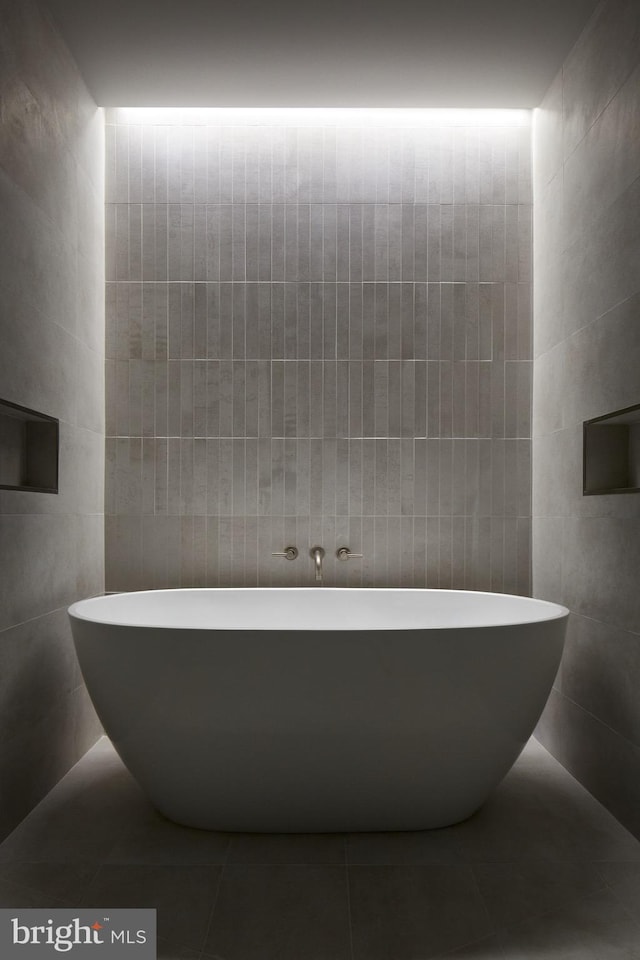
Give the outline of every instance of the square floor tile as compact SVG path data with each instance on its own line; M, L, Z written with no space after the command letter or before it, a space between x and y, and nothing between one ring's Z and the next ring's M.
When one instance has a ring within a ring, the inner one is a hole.
M418 957L431 957L483 938L494 932L470 867L448 865L406 866L349 866L350 897L355 960L414 960Z
M148 805L139 788L122 763L109 741L101 740L69 772L14 831L0 844L0 862L52 861L57 862L98 862L106 857L130 820L140 808Z
M379 864L383 865L422 864L443 864L460 863L462 859L460 847L456 839L456 831L450 827L437 830L414 832L402 832L358 833L347 835L347 859L349 864Z
M542 748L531 745L478 812L455 828L463 857L469 862L536 860L558 861L565 860L584 861L640 859L640 843Z
M174 945L161 938L157 938L157 960L199 960L202 955L200 951L189 947L179 946Z
M523 861L515 863L473 864L473 871L490 916L496 926L503 927L529 919L576 900L580 901L604 888L604 883L596 865L582 862Z
M565 905L536 918L509 928L501 934L501 943L507 960L640 960L640 927L609 891L604 890L581 901Z
M157 909L157 935L172 944L198 949L202 949L222 870L220 866L113 865L107 864L102 867L88 888L80 906L111 907L147 907Z
M61 899L57 899L47 895L33 891L7 881L0 880L0 908L39 908L72 906L69 903Z
M100 864L60 863L46 862L24 862L0 863L0 880L8 881L37 895L79 904L80 900L99 869Z
M230 838L229 834L190 828L172 822L164 817L149 805L138 817L134 818L131 827L127 827L111 851L107 859L108 863L157 864L173 865L186 864L224 864L229 846Z
M603 878L618 900L623 904L634 919L640 924L640 863L611 862L598 864L597 866Z
M504 952L498 935L484 938L443 954L439 954L436 960L508 960Z
M345 837L341 834L234 834L231 839L227 863L262 864L345 864Z
M342 866L322 865L248 865L232 864L225 868L204 951L208 955L226 960L351 960L346 868Z

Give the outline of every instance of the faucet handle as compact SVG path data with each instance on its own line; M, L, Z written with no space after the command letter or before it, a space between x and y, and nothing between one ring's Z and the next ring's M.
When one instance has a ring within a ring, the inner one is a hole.
M363 558L364 555L360 553L352 553L348 546L344 546L337 549L336 556L339 560L344 561L355 558Z
M288 560L295 560L298 555L298 549L294 546L287 546L283 552L273 552L272 555L274 557L282 557Z

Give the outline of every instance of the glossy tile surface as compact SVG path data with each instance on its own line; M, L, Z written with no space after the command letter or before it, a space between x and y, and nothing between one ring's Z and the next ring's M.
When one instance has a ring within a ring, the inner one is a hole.
M640 960L640 919L637 902L640 879L640 844L533 739L514 767L483 808L465 822L443 830L393 834L219 834L188 829L168 822L151 808L105 738L90 751L0 847L0 906L154 906L158 912L158 956L163 960L407 960L452 957L486 960L547 959Z

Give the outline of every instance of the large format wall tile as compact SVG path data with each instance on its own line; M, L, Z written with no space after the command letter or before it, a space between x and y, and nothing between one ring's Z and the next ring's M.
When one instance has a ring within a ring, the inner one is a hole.
M599 5L594 15L563 65L564 157L569 156L636 67L640 42L640 12L636 0L608 0Z
M640 498L637 494L583 495L583 421L640 403L640 337L638 328L640 229L640 128L637 121L640 108L640 6L630 0L605 0L597 9L549 92L534 131L534 199L537 248L535 263L534 334L533 585L534 595L566 604L572 611L565 654L554 692L537 732L547 747L632 830L639 834L638 803L639 726L635 704L640 676L640 609L636 576L640 561ZM560 101L564 109L559 130L557 109Z
M618 732L640 748L640 704L637 694L637 678L640 671L640 646L637 635L595 619L575 614L570 618L559 691Z
M638 273L637 266L640 253L640 175L591 223L582 237L564 248L562 257L565 280L563 314L564 336L569 335L638 293Z
M637 588L637 573L640 563L640 519L597 517L569 518L565 521L563 533L564 572L563 591L566 602L574 611L624 629L640 633L640 593Z
M72 646L66 606L75 600L104 591L104 406L103 117L83 85L75 64L46 16L32 0L17 4L0 4L0 98L4 107L0 136L0 397L60 419L59 488L58 495L8 490L0 491L0 608L2 612L0 627L0 838L14 828L99 736L99 725L85 695Z
M640 788L640 748L576 703L554 689L536 731L538 737L567 769L636 836L640 835Z
M565 246L563 227L563 179L561 171L548 181L540 184L538 195L538 202L534 208L534 275L545 275L545 284L536 284L534 288L534 302L535 321L533 352L536 359L559 343L564 337L563 311L564 307L564 292L563 253ZM538 153L543 159L544 153L539 149Z
M563 157L563 71L559 71L545 95L542 102L533 114L533 156L536 172L537 186L542 187L551 181L562 167ZM538 212L534 208L534 215Z
M637 108L637 92L640 85L640 66L637 66L564 164L564 202L568 244L583 236L591 220L597 218L630 186L637 176L637 145L640 140L640 121Z

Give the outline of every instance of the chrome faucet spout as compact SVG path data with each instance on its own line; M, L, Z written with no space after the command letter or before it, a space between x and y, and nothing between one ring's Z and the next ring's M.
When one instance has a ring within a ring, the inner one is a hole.
M315 567L315 580L318 582L322 582L323 578L323 570L322 563L325 552L324 548L315 545L310 551L310 556L313 558Z

